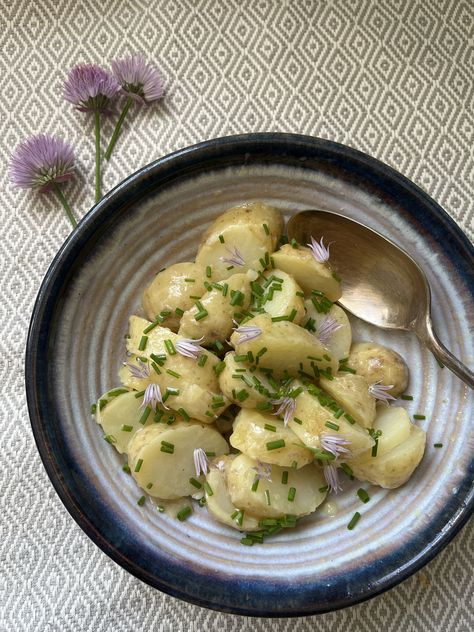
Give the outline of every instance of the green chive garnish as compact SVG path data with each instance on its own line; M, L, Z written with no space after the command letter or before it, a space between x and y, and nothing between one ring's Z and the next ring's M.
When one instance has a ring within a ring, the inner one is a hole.
M93 416L95 414L97 409L97 405L96 404L92 404L91 407L90 411Z
M299 425L303 425L303 421L300 419L296 417L293 417L293 421Z
M284 439L280 439L278 440L272 441L266 443L266 447L268 451L269 451L285 447L285 441Z
M192 477L189 480L190 484L194 486L195 488L199 489L203 486L202 485L199 481Z
M164 341L164 344L169 355L174 355L176 354L176 350L173 343L170 339L168 339Z
M212 496L213 495L213 491L211 487L207 481L204 481L203 485L204 489L208 496Z
M225 240L223 235L221 234L220 233L219 238L220 243L225 243Z
M266 423L265 424L264 426L265 430L272 432L276 432L276 426Z
M133 430L133 426L131 425L122 425L121 428L122 431L127 432L132 432Z
M203 319L208 316L208 311L204 309L202 310L197 312L194 318L195 318L196 321L199 321Z
M329 488L328 485L326 485L321 487L317 490L321 493L324 493L328 491Z
M185 421L189 421L190 420L190 416L184 408L179 408L178 411Z
M271 505L270 494L269 490L265 490L265 496L268 507L269 506Z
M138 460L134 469L134 472L139 472L141 468L143 463L143 459L138 459Z
M286 485L288 481L288 475L289 475L288 471L283 471L281 481L282 484Z
M443 447L443 443L436 443L432 445L436 448L441 448Z
M254 492L256 492L259 484L259 480L260 479L256 478L253 483L251 487L251 491Z
M178 373L170 369L168 369L167 368L166 373L176 378L181 378L181 375Z
M128 464L126 463L125 463L122 468L122 470L126 473L131 473L131 470Z
M99 409L101 412L106 405L108 403L106 399L100 399L99 402Z
M273 406L270 402L258 402L256 405L256 409L261 411L270 410L274 407Z
M194 283L195 281L195 279L193 278L185 278L184 281L190 283Z
M288 496L288 501L293 502L296 494L296 488L292 487L289 489Z
M217 363L213 368L216 375L219 376L226 367L226 365L224 361L220 361L222 362Z
M270 233L268 226L265 222L263 225L264 232L265 230L266 235L269 235Z
M178 308L175 309L175 314L180 317L183 316L184 312L184 310L178 307Z
M151 482L147 484L146 487L147 489L151 489L153 486L153 482L152 484Z
M427 416L419 414L414 414L413 417L416 420L425 420Z
M361 488L359 490L358 488L357 494L360 500L364 503L365 503L369 502L370 498L370 497L365 489Z
M145 350L148 340L148 336L144 335L143 335L140 340L138 348L141 351Z
M106 435L103 437L105 441L112 445L117 442L116 438L112 435Z
M151 412L151 409L148 405L144 410L139 420L139 423L143 425L145 424Z
M245 537L244 537L240 540L241 544L248 546L253 546L254 542L254 540L248 536L247 536Z
M325 426L336 431L339 431L340 426L336 424L329 421L326 421Z
M173 454L174 452L174 444L165 441L161 441L161 446L160 451L165 452L163 453Z
M137 503L139 506L143 506L146 500L146 498L145 496L141 496L138 500Z
M212 274L212 270L211 266L206 266L206 276L207 278L211 278Z
M362 515L358 512L355 512L354 516L352 518L348 524L347 527L348 531L349 530L355 529L354 528L358 522L361 516Z
M402 395L401 398L402 400L411 401L413 400L413 396L409 395Z
M192 508L189 506L187 506L183 508L177 513L177 519L180 521L185 521L192 513Z
M207 360L208 356L204 354L201 354L198 361L198 366L203 367L205 364Z

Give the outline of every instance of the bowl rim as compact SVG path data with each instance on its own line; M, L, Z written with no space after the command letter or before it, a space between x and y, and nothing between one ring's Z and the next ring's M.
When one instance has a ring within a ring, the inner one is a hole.
M238 167L253 151L256 156L282 157L282 165L292 156L310 154L321 159L347 161L358 165L379 183L391 184L406 191L410 197L418 202L417 210L424 218L433 222L432 228L449 239L454 248L451 254L458 264L457 269L464 279L474 303L474 280L467 271L474 266L474 247L458 225L427 193L391 167L363 152L332 141L304 135L280 133L251 133L212 139L181 149L157 159L128 176L103 197L84 217L62 245L50 265L39 289L32 313L28 334L25 358L25 380L28 411L36 445L50 481L68 512L91 540L113 560L140 580L166 593L194 604L224 612L250 616L281 617L307 616L336 610L360 603L382 593L403 581L420 569L450 542L468 520L474 509L474 488L468 485L464 501L450 517L446 528L416 556L401 568L381 577L362 593L327 603L318 602L315 594L307 609L279 610L258 606L258 595L242 605L217 603L182 589L177 582L173 587L127 558L91 523L75 501L54 458L44 424L44 407L40 401L39 392L47 387L38 366L43 328L55 303L55 297L74 260L101 226L111 221L117 208L132 202L139 202L155 191L157 178L165 188L176 179L192 177L206 171L207 162L214 161L214 168ZM223 165L216 164L223 159Z

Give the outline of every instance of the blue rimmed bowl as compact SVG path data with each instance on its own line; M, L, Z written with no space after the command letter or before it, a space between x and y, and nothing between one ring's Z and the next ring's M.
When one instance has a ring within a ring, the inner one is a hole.
M32 428L44 466L64 505L86 534L112 559L139 578L164 592L200 605L232 613L261 616L293 616L320 613L352 605L392 587L423 566L447 544L467 520L473 508L473 436L470 430L474 397L458 379L438 365L410 333L383 332L353 319L354 338L380 341L397 349L406 358L411 370L410 392L414 402L403 402L411 414L423 412L427 419L419 423L429 432L424 460L408 483L394 492L368 487L371 501L362 506L354 491L359 487L348 481L345 490L293 530L275 536L262 546L242 547L238 533L213 521L202 507L184 524L158 513L152 504L136 505L140 493L130 476L121 471L122 459L106 442L90 414L90 405L101 393L118 384L117 372L124 355L123 339L130 313L140 313L140 293L161 267L194 257L200 234L213 218L228 207L246 200L262 199L281 208L288 215L306 208L321 208L342 213L363 222L392 239L412 255L425 269L433 290L435 324L445 344L468 365L473 363L474 287L474 249L459 228L431 198L400 174L363 153L325 140L288 134L255 134L210 140L160 159L127 178L89 212L55 257L39 291L32 317L26 354L26 389ZM346 526L356 509L362 516L355 530L349 531ZM442 442L444 447L436 450L432 444Z

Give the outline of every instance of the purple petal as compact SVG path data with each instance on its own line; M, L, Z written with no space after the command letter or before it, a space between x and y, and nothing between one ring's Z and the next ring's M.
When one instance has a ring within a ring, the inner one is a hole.
M320 442L322 449L334 455L335 459L341 456L350 454L350 450L346 446L350 445L350 441L343 437L326 433L324 433L320 438Z
M187 339L185 338L180 340L175 343L175 347L177 352L186 357L189 357L194 359L198 359L201 353L206 350L198 344L204 340L204 336L199 339Z
M296 408L296 402L294 398L288 397L284 397L274 400L269 400L274 405L280 406L279 407L276 412L272 413L274 416L284 415L284 426L286 427L293 416Z
M161 404L164 408L169 409L164 405L159 385L155 383L151 383L146 387L141 408L145 408L149 405L155 413L158 405Z
M82 64L72 68L64 84L64 98L73 104L81 111L106 111L110 100L117 94L120 89L119 85L115 78L102 68L95 64Z
M262 331L259 327L248 325L244 325L236 328L233 330L240 335L237 344L241 344L252 340L261 335Z
M260 480L264 479L271 483L272 481L271 477L272 469L271 465L262 462L258 460L257 465L251 468L253 470L256 472L255 479Z
M220 261L232 265L241 267L245 265L245 262L241 254L238 249L234 246L233 250L227 247L226 249L230 256L228 257L220 257Z
M326 246L324 244L324 239L322 236L319 243L311 236L311 243L306 245L311 249L314 258L320 263L324 263L328 261L330 256L329 248L330 248L331 243Z
M342 488L339 482L338 470L336 466L332 464L324 465L323 472L330 492L334 492L336 495L340 491L342 491Z
M208 458L205 452L202 448L196 448L193 452L193 457L196 474L199 477L201 474L206 475L209 467L209 463Z
M315 335L323 345L327 344L332 335L343 326L342 324L337 322L332 316L326 316L323 320L318 327Z
M150 370L147 364L142 362L137 358L137 364L126 362L122 363L129 368L130 373L133 378L140 379L147 379L150 374Z
M137 54L124 59L116 60L112 62L112 69L115 76L122 89L127 95L139 101L147 103L162 98L164 94L164 82L162 77L158 70L147 63L143 55Z
M368 386L368 390L369 394L376 399L382 401L388 405L389 401L393 401L397 399L397 398L387 392L392 389L394 385L383 385L379 382L377 382Z

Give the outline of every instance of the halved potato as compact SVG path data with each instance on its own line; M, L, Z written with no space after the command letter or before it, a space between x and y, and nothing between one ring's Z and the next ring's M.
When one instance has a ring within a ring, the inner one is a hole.
M311 250L307 247L301 246L294 248L289 244L285 244L278 251L273 254L273 260L276 268L280 269L293 276L296 282L306 294L311 294L312 290L317 290L323 292L330 301L336 301L342 296L341 285L327 264L318 262L313 255Z
M261 300L257 300L258 305L262 307L272 317L288 316L292 318L291 322L295 324L299 325L305 316L304 301L301 289L295 281L292 276L281 270L277 269L273 269L265 273L265 279L262 284L263 293Z
M286 515L302 516L312 513L323 502L326 493L320 490L325 488L326 482L321 469L312 464L300 469L285 468L275 465L271 466L271 482L263 478L259 481L256 490L254 484L256 479L254 467L258 467L258 462L241 453L232 461L227 472L227 484L232 503L237 507L251 514L267 518L280 518ZM294 489L294 496L292 501L292 494Z
M392 407L379 407L376 418L373 425L373 430L382 432L377 440L377 456L382 456L400 444L407 440L410 434L412 425L408 413L404 408L391 406ZM371 462L373 458L372 455L372 449L370 449L356 457L357 462Z
M206 291L204 283L206 281L205 272L202 267L193 262L182 262L170 266L157 274L151 283L144 291L142 298L142 303L146 316L150 321L154 321L161 312L171 312L163 321L168 328L174 331L178 329L181 316L179 310L186 311L194 305L195 300L189 296L202 296Z
M306 316L301 323L318 338L318 332L321 332L321 341L327 350L328 354L340 360L349 356L352 338L351 326L348 318L344 310L338 305L334 304L326 314L317 311L316 307L310 298L305 301ZM328 335L324 335L324 332L332 320L340 327Z
M348 373L334 376L331 381L321 376L320 385L327 393L333 397L336 402L362 426L366 428L371 428L376 415L376 400L368 393L368 385L364 377Z
M314 457L311 451L299 445L301 442L292 430L284 426L284 422L269 414L263 414L254 410L242 409L238 414L234 422L233 432L229 440L232 446L252 458L257 459L265 463L275 464L284 467L291 467L294 463L298 469L314 461ZM284 442L284 446L273 449L274 442Z
M280 210L260 202L254 202L232 208L218 217L205 233L197 254L196 263L204 269L210 265L212 274L211 281L218 281L225 279L237 272L244 272L250 269L261 270L260 259L265 259L273 252L283 229L283 221Z
M144 428L135 434L128 447L129 453L129 464L132 474L138 485L150 495L165 499L174 499L194 494L197 489L189 480L195 479L202 483L205 477L196 477L193 455L196 448L201 448L206 452L220 455L228 453L228 444L216 429L194 422L177 422L172 426L167 426L156 424Z
M219 385L222 392L229 400L243 408L255 409L259 405L265 404L271 397L273 390L263 372L257 370L250 373L248 363L235 361L236 352L228 352L224 359L225 367L219 376Z
M364 376L369 384L379 382L384 385L393 385L390 395L397 396L406 390L409 377L408 368L404 360L398 353L391 349L380 344L369 342L353 343L349 357L348 366L353 369L360 375Z

